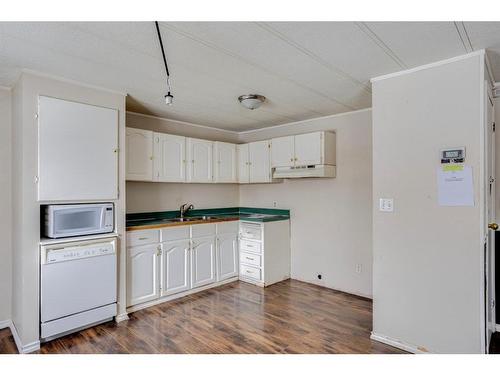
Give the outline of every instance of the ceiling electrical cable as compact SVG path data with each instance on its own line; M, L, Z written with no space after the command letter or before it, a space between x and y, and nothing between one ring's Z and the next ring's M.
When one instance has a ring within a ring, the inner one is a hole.
M163 43L159 26L158 21L155 21L155 24L159 41L161 49L163 60L165 66L166 72L166 76L167 76L166 80L168 91L168 93L164 96L166 105L171 105L173 101L173 95L171 94L170 79L170 75L164 49Z

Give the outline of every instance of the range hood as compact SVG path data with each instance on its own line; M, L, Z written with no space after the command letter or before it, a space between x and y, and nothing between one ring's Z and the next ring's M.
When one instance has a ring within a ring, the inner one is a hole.
M332 178L336 177L336 166L330 165L309 165L307 166L285 167L277 167L273 169L273 178L277 179L282 178Z

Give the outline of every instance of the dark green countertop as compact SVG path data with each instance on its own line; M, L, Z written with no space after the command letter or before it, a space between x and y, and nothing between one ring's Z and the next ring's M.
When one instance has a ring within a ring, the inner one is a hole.
M211 216L211 220L201 222L210 222L225 221L240 220L258 222L266 222L286 220L290 219L290 211L281 209L254 208L246 207L231 207L229 208L201 209L190 210L184 217L192 217ZM145 213L132 213L126 215L126 226L128 230L137 229L141 227L155 227L175 225L187 225L200 223L199 221L193 222L182 222L168 221L179 216L179 210L174 211L153 212Z

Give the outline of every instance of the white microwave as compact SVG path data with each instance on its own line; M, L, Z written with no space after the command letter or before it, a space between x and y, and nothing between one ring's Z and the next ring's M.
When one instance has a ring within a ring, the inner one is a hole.
M112 203L100 203L98 204L51 205L44 206L43 212L44 220L44 236L51 238L58 238L96 234L109 233L114 231L114 209Z

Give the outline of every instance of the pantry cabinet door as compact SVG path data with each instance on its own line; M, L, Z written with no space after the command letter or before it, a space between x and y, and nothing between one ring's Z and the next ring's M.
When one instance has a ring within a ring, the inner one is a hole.
M199 238L192 240L191 251L191 284L192 288L195 288L213 283L216 281L216 255L215 236Z
M153 132L146 130L130 128L126 127L126 180L141 181L153 181Z
M127 248L127 307L150 301L159 298L160 291L159 268L160 251L161 249L159 244L154 244L137 247Z
M298 135L295 136L295 164L298 166L323 164L323 141L322 143L323 132L313 132L315 133L310 133Z
M238 179L238 183L249 183L249 148L248 144L238 144L237 147Z
M217 239L217 248L218 270L218 282L238 275L238 240L237 233L233 234L227 234L219 235Z
M260 183L271 182L270 151L270 144L268 140L262 141L249 143L249 168L250 166L249 179L250 183Z
M179 293L190 289L190 239L177 241L167 242L162 243L162 256L161 277L162 283L161 292L161 296L164 296Z
M154 155L153 159L154 163L154 180L162 182L185 182L186 178L186 137L159 133L154 133Z
M294 150L294 136L288 136L286 137L274 138L271 142L271 167L287 167L294 166L295 151Z
M40 96L38 105L38 199L42 201L49 201L117 199L118 195L118 111L113 109L42 96Z
M220 142L214 142L214 168L215 182L222 183L237 183L237 167L236 146L235 144Z
M187 138L187 152L188 156L187 161L188 166L187 169L188 172L187 177L187 182L208 183L213 182L213 173L212 169L213 161L213 142L201 139Z

